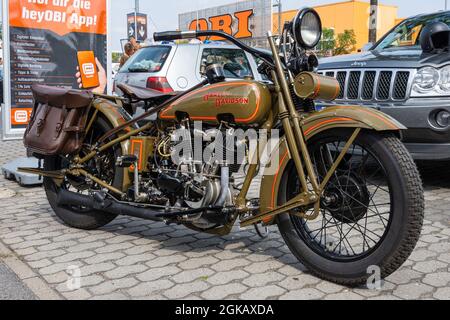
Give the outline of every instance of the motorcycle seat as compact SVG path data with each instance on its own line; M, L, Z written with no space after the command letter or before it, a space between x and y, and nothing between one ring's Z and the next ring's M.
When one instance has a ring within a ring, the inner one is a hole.
M174 96L178 95L177 94L176 92L164 93L156 90L144 88L141 88L136 86L124 84L117 84L117 87L127 96L128 96L133 99L142 101L146 101L155 99L166 98Z
M44 85L34 84L32 87L33 96L34 96L35 103L47 104L51 106L61 108L65 107L70 109L73 108L82 108L86 107L90 105L94 97L93 93L87 90L83 90L67 89L56 87L48 86Z

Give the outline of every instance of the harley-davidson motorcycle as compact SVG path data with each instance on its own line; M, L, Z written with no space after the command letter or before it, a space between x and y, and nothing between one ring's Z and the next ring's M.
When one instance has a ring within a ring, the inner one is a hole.
M400 139L405 126L377 110L351 106L338 106L316 111L315 100L334 100L342 89L336 80L313 73L319 61L309 50L315 47L321 38L322 26L318 13L308 8L300 11L293 21L287 24L278 40L269 33L268 37L271 53L251 48L228 34L216 31L163 32L154 34L155 41L168 41L215 36L224 38L260 60L259 71L268 80L264 82L246 78L228 82L225 71L238 73L239 68L218 61L205 68L203 82L184 92L168 93L119 84L123 97L94 94L89 91L68 90L43 86L34 86L35 108L25 136L25 146L42 161L40 168L24 168L20 170L44 176L48 200L58 217L69 226L90 230L104 226L120 215L173 224L180 224L197 231L223 236L229 234L238 222L242 228L254 226L259 235L267 236L267 226L276 225L289 248L302 264L319 277L345 285L359 285L367 282L374 266L379 268L381 277L387 277L398 269L410 256L420 236L424 214L424 198L421 180L416 166ZM242 135L237 139L225 139L237 131L252 129L258 133L267 132L268 140L256 136L257 152L250 152L251 139ZM244 148L243 157L232 161L218 152L234 148ZM249 196L249 191L259 172L263 174L258 198ZM203 152L199 158L186 151L200 136ZM274 132L278 132L279 138L262 164L264 146L273 142ZM140 116L133 116L136 106L144 106L145 112ZM177 151L181 155L174 160Z

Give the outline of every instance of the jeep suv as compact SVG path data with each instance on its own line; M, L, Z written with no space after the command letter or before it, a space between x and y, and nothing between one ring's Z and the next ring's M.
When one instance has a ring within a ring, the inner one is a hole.
M441 21L450 27L450 12L440 12L435 14L421 15L407 19L394 28L378 42L370 48L367 52L321 59L319 73L337 78L341 88L341 92L336 101L319 103L320 108L338 104L357 105L375 108L395 118L409 129L403 133L403 140L416 160L450 160L450 58L449 49L430 52L423 51L420 40L422 31L428 24Z

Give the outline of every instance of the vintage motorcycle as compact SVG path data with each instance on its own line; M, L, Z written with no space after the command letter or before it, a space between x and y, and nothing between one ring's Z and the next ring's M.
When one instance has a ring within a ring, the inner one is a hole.
M399 138L405 127L390 117L375 110L352 106L337 106L316 112L315 99L333 100L341 89L337 80L313 73L319 60L308 50L315 47L321 38L322 26L318 14L312 9L307 8L300 11L293 21L286 24L278 45L274 36L267 35L272 54L252 48L227 34L216 31L163 32L154 34L155 41L169 41L214 36L223 37L260 60L259 70L269 81L259 83L249 78L229 82L224 75L224 67L235 73L238 68L223 65L220 61L206 67L203 82L185 92L167 93L119 84L123 97L93 94L89 91L68 90L34 85L35 108L25 136L25 146L43 161L40 168L24 168L20 170L43 175L48 199L57 216L69 226L90 230L102 227L121 215L174 224L181 224L196 231L219 235L228 235L238 220L241 227L255 227L259 235L264 236L267 226L278 225L279 231L293 254L316 276L341 284L356 286L367 282L375 265L383 278L398 270L413 251L421 233L424 215L424 198L421 180L415 164ZM235 139L234 147L244 147L244 156L235 163L218 154L218 149L230 149L219 136L226 137L241 129L263 129L271 138L276 129L280 137L263 165L263 146L274 140L257 138L257 152L249 152L250 138ZM179 145L191 146L193 139L179 140L179 136L201 137L201 147L211 150L208 157L195 157L184 151L176 162L173 156ZM258 173L263 171L259 198L248 198L249 190ZM135 107L140 104L146 111L142 116L131 118ZM213 142L211 148L205 141Z

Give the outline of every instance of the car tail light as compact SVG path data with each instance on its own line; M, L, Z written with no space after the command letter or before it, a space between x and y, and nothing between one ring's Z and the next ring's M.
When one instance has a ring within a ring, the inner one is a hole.
M147 88L153 89L164 93L169 93L174 91L168 82L167 78L163 77L149 77L147 80Z

